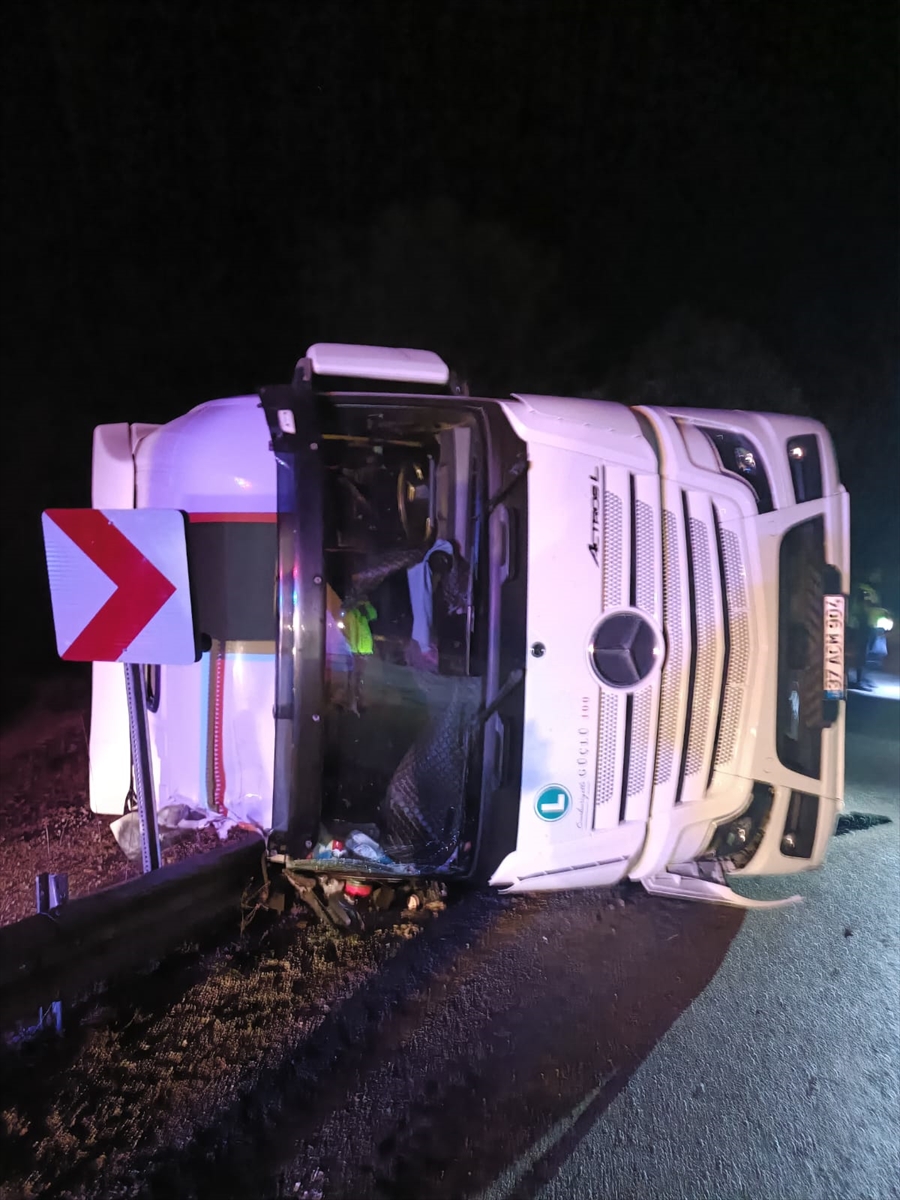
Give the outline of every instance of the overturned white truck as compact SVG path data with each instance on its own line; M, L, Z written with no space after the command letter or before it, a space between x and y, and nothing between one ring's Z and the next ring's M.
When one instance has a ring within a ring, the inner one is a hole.
M848 576L849 505L827 431L813 420L757 413L644 407L553 396L472 397L433 352L319 343L300 360L292 384L207 403L164 425L105 425L95 430L92 504L114 521L124 509L164 509L182 513L197 661L144 668L154 792L158 806L182 803L260 827L272 858L300 871L358 878L418 876L483 881L510 892L596 887L631 879L664 894L746 903L728 887L729 875L789 873L821 865L842 804L844 733L843 612ZM121 664L98 661L93 668L90 799L94 811L122 814L131 776L129 718Z

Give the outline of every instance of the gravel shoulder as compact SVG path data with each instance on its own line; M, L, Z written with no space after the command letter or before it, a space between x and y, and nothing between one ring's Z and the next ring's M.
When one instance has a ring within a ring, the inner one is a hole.
M0 734L0 924L4 925L35 913L35 876L41 872L68 872L71 897L79 896L139 875L140 865L131 864L120 851L109 828L114 819L92 814L88 808L87 695L82 687L44 685L35 703Z

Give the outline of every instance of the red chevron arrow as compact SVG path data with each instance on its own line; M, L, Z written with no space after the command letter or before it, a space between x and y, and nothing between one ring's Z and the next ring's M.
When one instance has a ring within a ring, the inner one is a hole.
M46 514L116 586L116 590L102 606L62 655L63 659L73 661L109 661L118 659L177 589L99 509L50 509Z

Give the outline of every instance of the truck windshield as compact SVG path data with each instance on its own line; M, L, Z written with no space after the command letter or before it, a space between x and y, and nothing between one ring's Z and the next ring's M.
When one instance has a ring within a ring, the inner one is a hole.
M335 840L362 831L392 862L437 868L457 862L477 806L465 803L469 786L477 790L478 715L483 699L483 666L479 646L483 457L477 422L467 413L412 405L373 407L369 398L364 406L340 401L328 406L322 449L325 472L324 551L326 592L323 826Z

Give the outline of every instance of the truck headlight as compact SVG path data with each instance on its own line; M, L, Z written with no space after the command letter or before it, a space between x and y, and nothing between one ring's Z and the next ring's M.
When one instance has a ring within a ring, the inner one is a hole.
M741 477L750 485L756 495L758 511L762 513L771 512L774 508L768 477L755 445L743 435L728 430L700 426L701 430L712 443L724 471Z
M734 449L734 456L737 469L742 473L752 477L757 473L757 465L755 456L753 451L742 445L736 445Z

